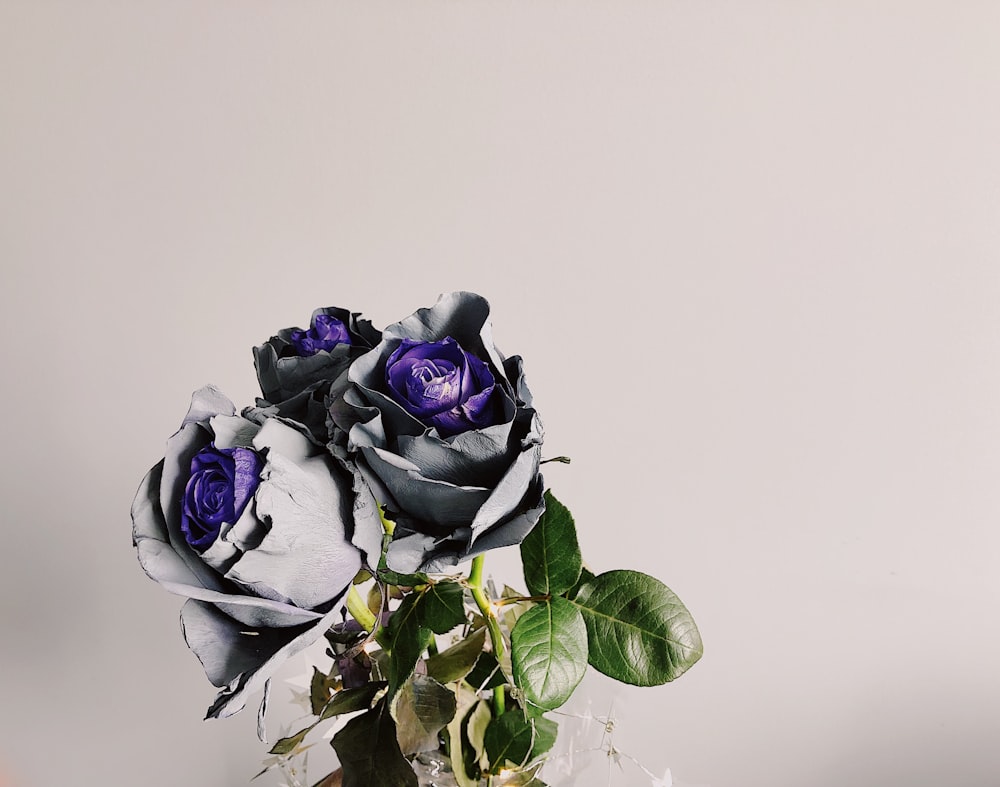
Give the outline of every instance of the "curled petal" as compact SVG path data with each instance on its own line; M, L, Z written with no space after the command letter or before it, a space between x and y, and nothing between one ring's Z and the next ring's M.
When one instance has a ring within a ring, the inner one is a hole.
M489 498L490 490L484 487L470 486L461 486L428 478L422 474L419 468L397 455L381 449L373 448L363 452L368 465L378 476L392 495L399 507L409 515L435 522L439 531L470 523L479 509Z

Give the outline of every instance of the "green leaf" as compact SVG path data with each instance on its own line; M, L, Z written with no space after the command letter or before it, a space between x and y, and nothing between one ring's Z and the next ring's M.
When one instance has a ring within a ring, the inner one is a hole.
M580 576L573 588L562 595L571 600L575 599L581 587L594 579L596 575L584 565L581 571Z
M484 740L485 732L493 718L492 712L489 703L481 699L475 706L467 718L466 731L466 738L469 744L474 762L484 765L485 744Z
M513 772L502 779L498 778L494 780L498 787L546 787L546 784L537 777L537 774L541 769L544 763L539 763L526 769Z
M433 584L407 595L391 618L387 629L388 647L390 653L389 670L389 691L390 699L395 694L412 672L421 655L429 643L432 633L443 634L465 622L464 591L461 585L451 580Z
M302 743L308 733L321 722L340 714L349 713L369 708L371 701L381 688L385 687L385 682L373 682L360 687L340 691L336 693L318 713L314 714L319 717L317 721L292 736L280 739L271 749L269 753L283 755L289 753Z
M487 632L485 628L480 628L461 641L449 648L430 657L426 662L427 674L443 684L459 680L469 674L483 651Z
M541 756L550 751L555 744L558 732L558 723L547 718L539 717L528 719L534 728L535 733L529 759L533 760Z
M450 581L441 581L430 586L423 592L422 615L423 624L437 634L445 634L466 621L466 615L464 605L464 590L458 583Z
M455 718L448 724L447 728L449 747L455 779L459 787L479 787L479 779L478 766L472 760L473 755L467 736L467 722L480 701L477 695L458 684L455 691L458 707Z
M498 611L498 616L508 631L512 631L516 623L518 618L534 606L534 602L524 601L509 602L510 599L517 599L524 598L524 594L514 589L509 586L505 585L501 594L501 599L505 601Z
M323 708L329 700L335 684L335 680L326 675L317 668L313 666L313 673L310 688L310 701L312 714L317 717L321 712Z
M571 589L577 581L583 565L573 518L568 509L563 505L547 490L544 494L546 509L539 521L523 541L520 548L527 588L532 595L557 595Z
M569 602L580 609L587 627L590 664L603 673L622 682L640 686L660 685L679 677L702 656L702 642L693 618L676 595L658 580L641 572L618 570L599 575L581 587L575 599Z
M366 632L352 631L339 631L328 629L323 636L329 642L331 646L342 645L352 645L357 643L364 638ZM329 654L335 657L335 654Z
M343 690L337 693L323 709L319 715L319 720L323 721L338 715L364 710L369 708L374 697L380 690L386 686L385 682L372 682L359 687Z
M277 755L286 755L292 752L296 747L302 743L309 732L314 728L315 724L313 724L293 735L278 740L271 749L269 753Z
M520 617L511 635L512 662L514 680L529 702L545 710L555 709L567 701L585 674L588 660L587 628L581 613L571 602L559 597L553 597L550 602L539 604Z
M482 652L471 672L466 676L465 681L476 690L481 690L491 689L504 684L506 680L497 660L492 652Z
M508 761L517 766L522 766L549 750L555 742L557 731L556 723L546 718L528 718L519 710L512 710L493 720L485 731L484 744L490 763L490 773L497 773L504 768Z
M429 582L428 576L424 572L406 573L399 573L388 568L385 555L386 547L391 540L391 535L387 532L383 539L383 547L376 576L382 581L389 585L404 587L412 587L425 584ZM387 530L394 530L395 524L386 519L380 506L379 513L383 523Z
M397 739L403 755L413 754L438 748L438 732L454 718L457 706L455 694L432 678L425 675L414 675L410 677L393 699L389 708L396 723Z
M371 710L349 721L345 727L336 734L331 742L343 769L343 787L418 787L418 779L409 762L403 755L397 741L395 725L383 699Z
M389 654L389 696L393 696L412 672L421 654L427 646L431 633L429 629L423 626L421 611L421 601L423 597L421 593L413 593L406 597L390 619L387 631Z
M428 575L422 573L406 574L399 573L383 567L379 569L378 576L382 581L390 585L405 587L412 587L429 583Z

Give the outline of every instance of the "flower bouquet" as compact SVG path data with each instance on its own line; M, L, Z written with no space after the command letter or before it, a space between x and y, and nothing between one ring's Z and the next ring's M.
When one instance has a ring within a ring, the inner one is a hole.
M254 693L263 692L259 715L261 738L270 679L286 660L325 639L325 660L313 668L309 690L310 721L271 748L277 759L296 756L315 727L340 723L332 742L341 766L317 785L412 787L416 785L543 785L541 767L556 738L557 723L546 714L566 703L590 666L617 680L640 686L660 685L679 676L701 657L701 640L694 621L680 600L656 578L626 569L594 574L583 563L572 515L545 486L541 474L542 458L543 429L518 356L504 357L494 345L486 299L459 291L379 332L358 314L338 308L317 309L308 329L284 329L253 351L262 397L241 412L214 386L197 390L179 430L168 440L164 458L144 477L132 507L133 538L143 570L166 589L187 598L181 613L182 634L219 691L206 716L225 717L240 711ZM484 554L493 548L520 545L524 585L498 589L484 578ZM472 560L467 574L456 567Z

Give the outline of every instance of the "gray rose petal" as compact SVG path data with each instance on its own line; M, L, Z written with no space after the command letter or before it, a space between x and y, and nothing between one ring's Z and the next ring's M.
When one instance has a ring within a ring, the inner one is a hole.
M362 452L369 466L379 477L391 494L397 506L411 515L434 523L449 530L473 519L480 508L489 498L490 490L483 487L461 486L428 478L422 475L419 468L401 457L383 449L366 447Z
M499 478L521 447L519 443L511 440L511 421L482 429L463 432L448 440L431 433L415 436L404 435L397 438L397 446L400 456L419 468L420 472L428 478L460 485L491 484Z
M312 455L314 447L303 435L275 420L268 420L253 441L259 451L267 450L267 459L255 498L257 515L270 521L271 527L258 546L241 557L227 573L227 577L263 596L287 602L297 607L313 609L329 601L344 590L346 577L351 580L361 567L361 559L357 549L351 544L345 526L351 515L351 501L345 496L346 478L340 484L334 479L341 470L326 453Z
M225 718L243 709L250 696L264 688L264 684L282 664L317 641L327 629L340 619L343 597L335 603L327 614L295 631L290 640L286 631L249 628L238 623L211 604L189 599L182 608L181 619L185 641L201 662L211 683L218 687L224 687L208 710L205 718Z

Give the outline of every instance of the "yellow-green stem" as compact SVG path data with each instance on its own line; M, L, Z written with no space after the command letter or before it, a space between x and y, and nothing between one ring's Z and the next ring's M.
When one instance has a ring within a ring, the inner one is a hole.
M386 518L384 508L382 505L377 505L377 509L379 514L380 520L387 535L391 537L394 533L395 525L395 521Z
M474 558L469 578L469 586L473 597L486 622L493 648L494 655L499 664L504 652L504 642L495 613L486 594L483 582L483 572L484 556L480 555ZM501 685L493 688L493 707L495 716L503 715L505 708L505 687Z
M377 624L377 618L368 607L367 603L362 598L355 585L352 585L347 596L347 607L349 612L355 619L367 632L371 633L375 628Z

